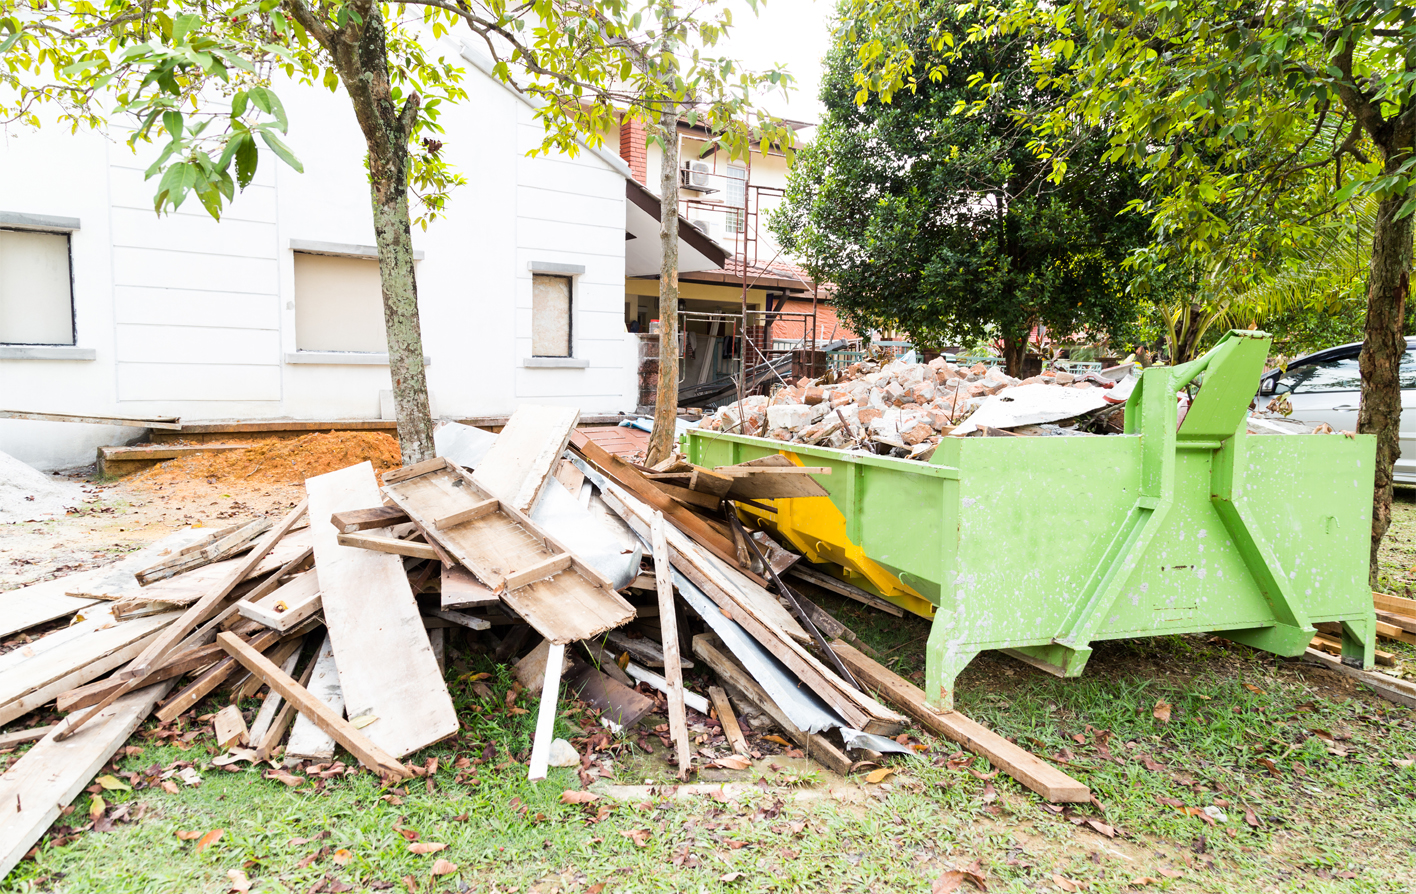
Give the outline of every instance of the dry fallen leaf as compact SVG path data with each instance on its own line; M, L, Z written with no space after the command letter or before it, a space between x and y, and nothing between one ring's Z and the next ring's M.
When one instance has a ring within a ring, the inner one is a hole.
M1076 892L1083 889L1080 883L1073 881L1059 875L1053 875L1052 880L1057 887L1066 892Z
M350 720L350 724L356 729L361 729L370 725L380 719L376 716L371 714L364 714Z
M1252 684L1248 683L1244 683L1243 686L1250 691L1256 694L1260 695L1264 694L1264 690Z
M163 780L161 783L161 788L169 794L178 794L180 790L176 784L170 780Z
M195 848L195 852L200 852L209 846L219 841L224 834L224 829L218 828L210 831L203 836L198 842Z
M229 892L235 892L235 894L245 894L251 890L251 882L244 871L237 869L232 869L227 871L230 882Z
M448 875L457 872L458 868L457 864L455 864L443 859L438 859L434 864L430 873L435 877Z
M419 841L408 844L408 849L410 852L421 855L433 853L446 849L448 845L444 843Z
M730 883L737 881L743 876L742 872L733 871L725 874L719 877L719 881Z
M987 890L986 881L982 875L977 872L966 870L951 869L946 871L932 883L931 894L950 894L960 888L965 880L982 892Z
M175 832L176 837L184 841L195 840L201 837L203 833L196 831L182 831L180 830Z
M96 794L91 796L89 812L90 819L95 821L102 816L107 806L103 798Z
M113 791L131 791L130 787L118 779L111 775L98 776L94 781L106 790Z
M877 784L882 782L895 772L893 768L881 768L868 773L865 780L869 783Z
M1170 720L1172 706L1163 700L1158 700L1153 710L1153 717L1159 721L1168 723Z
M639 829L637 830L620 830L619 834L634 841L637 847L646 847L651 833L649 829Z
M565 804L583 804L592 802L599 799L600 795L588 791L570 790L565 790L560 796L560 801Z
M1130 886L1135 887L1142 887L1155 884L1159 884L1160 880L1156 878L1147 876L1133 878L1129 883Z
M348 864L352 860L353 854L347 849L342 848L335 851L332 857L333 862L337 865L343 866Z
M788 747L791 747L791 742L781 736L773 734L769 734L761 737L766 740Z
M1183 873L1181 871L1165 868L1158 869L1159 874L1167 878L1173 879L1182 877Z
M751 767L751 761L744 757L737 755L729 755L711 762L708 766L719 768L735 770L744 770Z
M1116 833L1114 828L1110 825L1095 819L1087 819L1086 824L1094 830L1108 838L1114 838Z

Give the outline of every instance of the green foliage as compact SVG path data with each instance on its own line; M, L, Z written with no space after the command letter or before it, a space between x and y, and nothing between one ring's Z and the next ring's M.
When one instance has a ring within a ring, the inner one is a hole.
M871 50L843 26L829 60L822 95L828 112L813 144L800 154L773 229L787 250L798 254L816 278L836 284L833 301L854 327L904 330L925 347L990 336L1020 347L1034 325L1043 324L1057 337L1087 329L1101 336L1133 319L1133 308L1118 272L1122 260L1146 233L1143 219L1119 214L1137 195L1135 179L1101 158L1107 143L1101 129L1079 129L1073 134L1077 163L1060 182L1049 181L1049 167L1034 152L1027 119L1050 113L1063 95L1032 89L1031 43L1009 39L969 41L966 51L934 50L923 28L907 35L911 46L931 66L932 76L913 91L860 99L854 76L860 57ZM949 42L962 48L976 21L950 19Z

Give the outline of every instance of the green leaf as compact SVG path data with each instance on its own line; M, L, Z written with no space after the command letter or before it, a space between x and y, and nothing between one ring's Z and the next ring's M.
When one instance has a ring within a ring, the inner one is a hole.
M236 151L236 159L237 181L241 189L246 188L252 181L257 169L259 153L253 137L249 133L240 135Z
M273 132L263 128L260 133L263 140L276 155L283 161L298 172L303 173L303 166L290 149Z
M171 39L172 43L177 44L185 42L185 36L202 23L202 16L195 14L184 14L176 18L173 23Z
M173 139L180 139L184 131L182 114L178 111L173 110L164 112L162 116L165 129Z

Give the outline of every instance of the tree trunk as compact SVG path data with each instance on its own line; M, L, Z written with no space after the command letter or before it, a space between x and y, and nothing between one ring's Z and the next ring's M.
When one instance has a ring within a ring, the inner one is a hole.
M1008 375L1017 378L1023 378L1024 365L1027 351L1027 332L1018 337L1004 337L1003 342L1003 357L1005 365L1005 370Z
M1413 217L1397 218L1397 211L1408 196L1400 194L1380 203L1374 229L1364 341L1359 363L1362 384L1358 431L1377 436L1369 573L1371 586L1376 587L1378 572L1377 556L1381 541L1391 522L1393 464L1400 455L1399 441L1401 402L1399 366L1406 349L1403 327L1413 247ZM1389 156L1387 168L1395 165Z
M420 96L412 93L399 108L394 99L389 75L385 29L378 4L364 2L356 4L363 23L351 21L331 32L301 4L293 3L287 8L331 52L339 78L347 90L367 146L374 230L378 253L389 362L402 461L405 465L431 458L435 454L418 308L408 198L409 155L408 144L420 105Z
M661 206L660 211L661 267L659 281L659 316L660 320L659 373L653 428L645 464L652 466L669 458L674 454L678 396L679 358L677 313L679 298L678 273L678 178L677 107L669 101L662 112L659 125L663 146L661 169Z

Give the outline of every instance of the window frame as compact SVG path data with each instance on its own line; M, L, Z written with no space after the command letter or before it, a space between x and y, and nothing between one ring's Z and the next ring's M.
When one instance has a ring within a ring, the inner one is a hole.
M0 348L5 349L6 359L39 359L70 359L71 354L77 359L93 359L76 355L92 353L79 348L72 234L80 229L80 219L16 212L0 211L0 231L63 236L68 274L68 303L70 340L66 342L17 342L0 340Z
M534 352L535 336L535 317L534 300L535 276L555 276L568 280L567 355L537 355L532 353L522 359L521 366L525 368L589 368L588 360L576 356L575 335L575 315L577 303L578 279L587 272L584 265L532 260L526 265L530 274L531 304L531 329L528 334L532 344L531 351Z
M303 350L298 347L298 335L293 316L298 297L295 293L293 278L295 255L302 254L349 259L378 261L378 248L373 245L338 243L314 240L290 239L288 245L291 260L290 323L291 336L295 341L295 350L283 352L283 363L293 365L359 365L385 366L389 364L389 356L386 352ZM424 251L415 249L413 255L416 277L416 264L425 258ZM431 366L433 358L425 353L424 360L425 366Z

